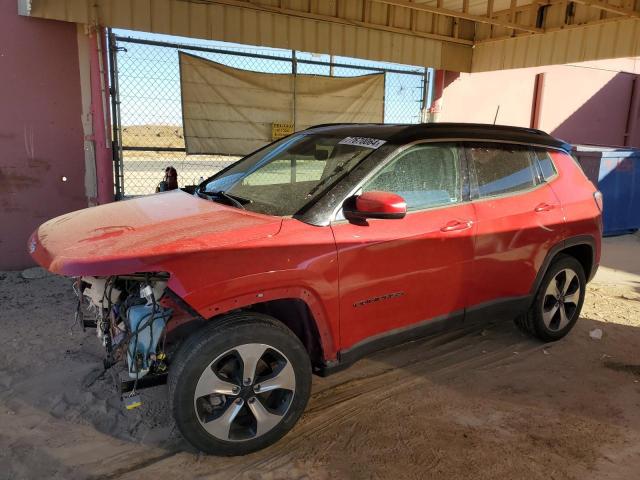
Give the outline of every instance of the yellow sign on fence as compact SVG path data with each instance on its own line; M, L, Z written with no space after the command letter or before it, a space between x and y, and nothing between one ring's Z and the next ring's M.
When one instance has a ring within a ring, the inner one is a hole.
M272 125L272 141L278 140L291 134L294 132L294 128L293 123L277 123L273 122Z

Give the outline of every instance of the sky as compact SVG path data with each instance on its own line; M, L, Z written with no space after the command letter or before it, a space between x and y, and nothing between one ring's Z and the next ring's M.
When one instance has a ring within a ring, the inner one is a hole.
M124 48L118 52L117 62L118 66L122 125L182 125L178 55L180 50L237 68L267 73L291 73L291 51L287 50L140 32L114 29L114 33L119 36L153 40L227 50L231 52L243 52L282 57L283 61L197 51L190 51L186 48L163 47L137 44L119 40L118 46ZM388 68L418 72L422 75L386 73L385 86L385 123L419 123L422 102L424 67L409 66L342 57L334 57L334 62L352 65ZM328 75L330 67L298 63L298 74ZM345 76L364 75L376 71L337 67L333 71L334 76ZM329 61L330 56L305 52L296 52L297 60Z

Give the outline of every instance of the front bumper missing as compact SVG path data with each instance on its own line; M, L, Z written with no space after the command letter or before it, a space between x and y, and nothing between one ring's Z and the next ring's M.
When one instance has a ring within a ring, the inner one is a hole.
M168 379L168 375L167 371L162 373L150 373L140 378L136 381L135 379L130 379L126 374L120 376L120 386L119 384L120 393L123 394L157 386L166 384Z

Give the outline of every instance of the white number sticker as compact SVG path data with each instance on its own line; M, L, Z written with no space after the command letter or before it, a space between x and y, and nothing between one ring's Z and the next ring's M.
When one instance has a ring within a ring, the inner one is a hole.
M347 137L337 143L342 144L360 146L373 149L376 149L383 145L387 141L373 138L361 137Z

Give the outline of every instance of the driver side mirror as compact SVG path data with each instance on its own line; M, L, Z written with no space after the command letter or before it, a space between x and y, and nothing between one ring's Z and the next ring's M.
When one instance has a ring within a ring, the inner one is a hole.
M343 209L344 217L349 220L362 221L369 218L382 219L400 219L404 218L407 212L406 202L401 196L391 192L373 191L369 191L357 196L353 196L346 200Z

